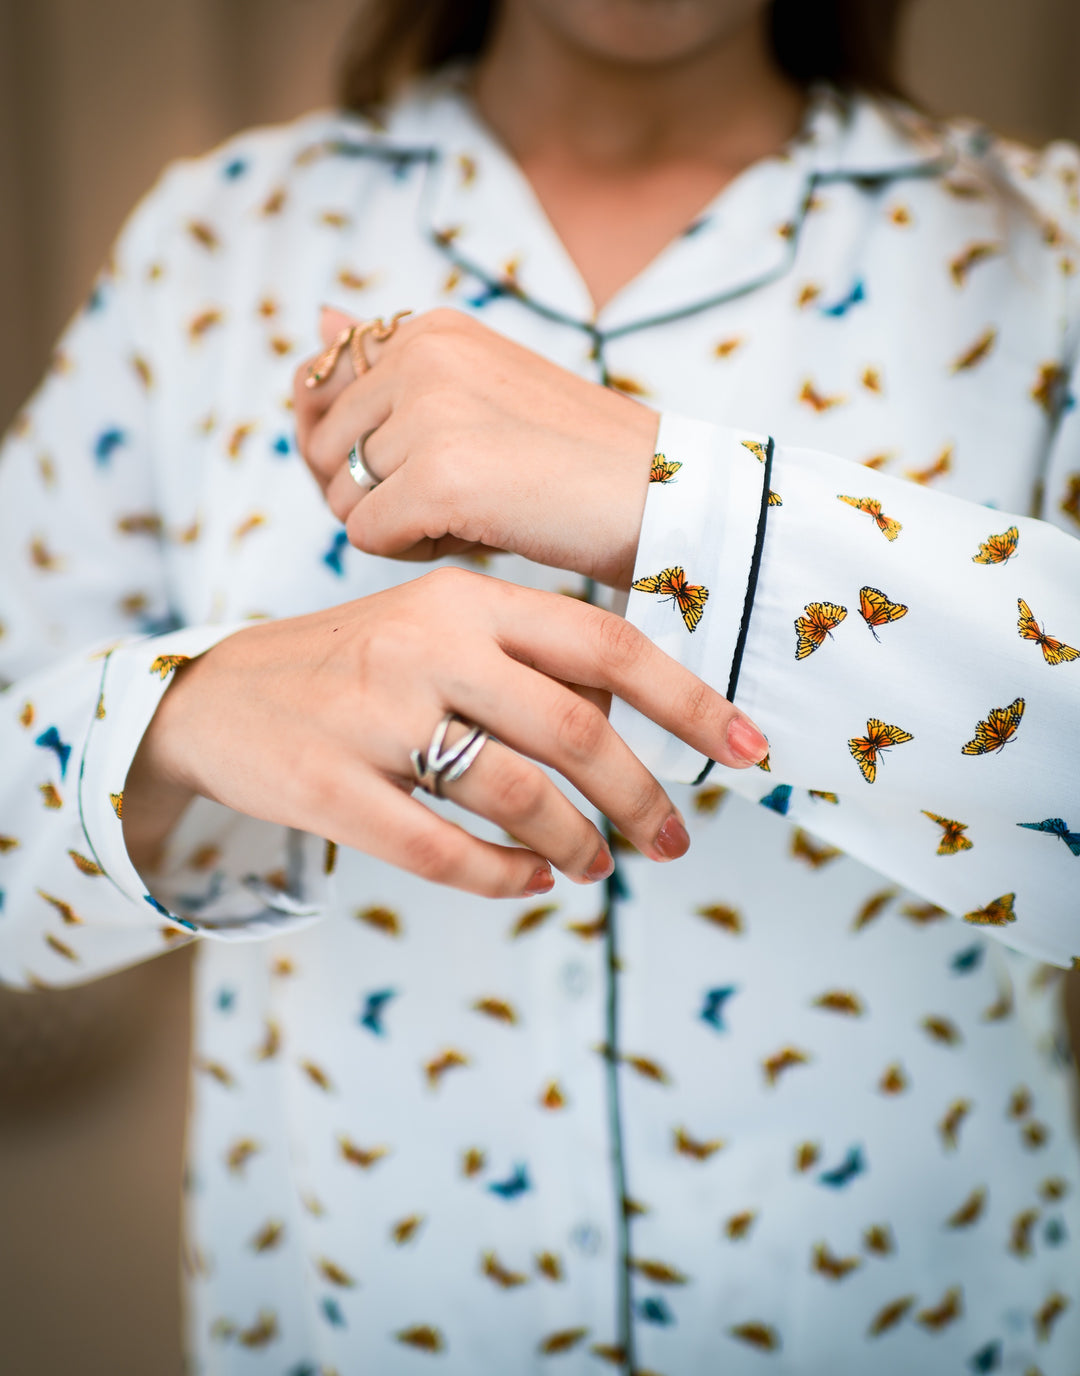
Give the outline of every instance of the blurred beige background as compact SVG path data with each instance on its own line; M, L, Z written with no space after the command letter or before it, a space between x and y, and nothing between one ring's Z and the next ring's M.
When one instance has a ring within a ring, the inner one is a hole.
M0 1371L18 1376L179 1376L178 1202L187 1052L188 955L179 953L70 993L22 995L0 991ZM0 0L0 427L38 379L57 331L82 298L122 218L167 159L205 149L246 124L284 119L330 99L334 60L357 0ZM912 0L904 47L903 77L908 89L934 111L970 114L1035 141L1062 136L1080 139L1080 3L1069 0ZM1073 976L1073 1006L1080 1014L1080 977Z

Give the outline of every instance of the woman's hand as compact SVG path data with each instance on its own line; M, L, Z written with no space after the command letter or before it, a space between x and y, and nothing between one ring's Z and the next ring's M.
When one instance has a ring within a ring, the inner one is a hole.
M740 767L763 757L767 746L744 716L619 617L562 595L527 589L459 569L443 568L395 588L332 609L240 630L178 670L143 740L125 786L124 827L133 861L143 865L193 794L201 794L242 813L326 837L439 883L488 896L527 896L552 887L549 862L577 882L595 882L611 871L611 858L602 836L531 759L544 761L577 787L645 854L656 860L675 859L689 848L684 826L664 791L605 720L604 694L616 693L703 753ZM529 849L480 841L412 798L411 750L425 751L438 721L450 711L494 734L460 780L444 785L446 797L504 829Z
M322 387L306 386L307 365L297 371L294 397L300 449L354 546L372 554L428 560L477 547L515 552L539 563L572 570L612 586L629 588L645 502L658 422L656 413L625 397L577 377L454 310L436 309L402 323L387 343L367 343L373 368L356 378L346 350ZM347 452L360 436L368 469L382 481L372 490L359 487L348 471ZM353 321L337 312L323 311L322 329L327 342Z

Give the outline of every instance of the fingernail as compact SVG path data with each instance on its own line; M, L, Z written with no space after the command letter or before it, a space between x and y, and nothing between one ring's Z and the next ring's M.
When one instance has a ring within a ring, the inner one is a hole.
M769 744L766 738L748 718L741 716L735 716L729 725L726 738L729 748L740 758L752 764L759 763L769 751Z
M554 877L550 869L546 867L542 867L536 870L528 886L523 892L523 897L530 897L549 892L554 886Z
M679 816L672 814L665 822L657 834L654 843L655 849L665 859L676 859L685 854L691 845L688 833Z
M590 867L583 876L584 882L595 883L607 878L614 871L614 860L608 847L604 845L597 854Z

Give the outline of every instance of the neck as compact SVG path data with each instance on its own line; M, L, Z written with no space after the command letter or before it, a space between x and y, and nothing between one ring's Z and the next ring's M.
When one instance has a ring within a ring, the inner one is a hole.
M508 0L502 5L492 38L475 71L473 95L481 115L523 167L555 158L601 175L624 175L675 162L705 163L729 178L756 160L778 152L798 129L805 103L803 92L783 75L773 61L760 12L752 15L733 31L687 55L659 63L620 60L589 50L544 21L533 6Z

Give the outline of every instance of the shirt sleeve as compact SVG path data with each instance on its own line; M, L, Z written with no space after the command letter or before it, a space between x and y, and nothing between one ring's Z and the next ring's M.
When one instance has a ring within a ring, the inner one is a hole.
M180 828L188 850L148 887L127 856L122 829L123 789L132 757L176 666L239 629L229 625L182 627L175 611L169 550L183 545L184 534L166 529L154 474L155 380L153 318L147 304L158 223L169 194L168 180L134 214L86 305L66 331L42 386L13 424L0 452L0 869L0 981L25 986L76 983L146 957L195 934L246 938L308 921L323 908L325 843L197 802Z
M695 783L707 774L798 823L952 913L1039 958L1067 966L1080 950L1080 539L1080 424L1062 375L1062 414L1046 475L1042 519L1011 515L928 490L829 454L775 444L769 437L664 415L626 616L659 645L736 703L767 735L771 750L763 766L740 772L713 765L622 703L613 704L612 721L647 765L662 778Z

